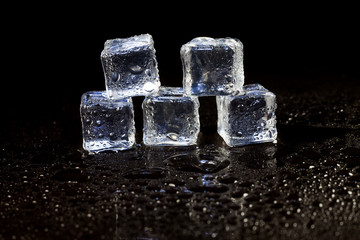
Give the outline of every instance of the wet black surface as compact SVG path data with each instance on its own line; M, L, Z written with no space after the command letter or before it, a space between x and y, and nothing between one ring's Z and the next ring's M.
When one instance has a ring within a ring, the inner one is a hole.
M243 239L357 239L360 233L360 100L359 95L360 89L357 78L343 75L319 76L258 76L248 81L259 82L277 95L278 107L277 114L279 135L277 144L261 144L236 148L228 148L216 133L216 117L213 98L201 98L201 116L202 130L198 146L187 148L149 148L141 145L141 114L139 109L142 99L135 100L138 145L136 149L117 153L110 152L94 155L90 155L83 151L81 145L81 129L78 106L80 100L63 98L59 101L57 110L31 118L21 118L13 112L8 113L13 117L0 132L0 239L137 239Z

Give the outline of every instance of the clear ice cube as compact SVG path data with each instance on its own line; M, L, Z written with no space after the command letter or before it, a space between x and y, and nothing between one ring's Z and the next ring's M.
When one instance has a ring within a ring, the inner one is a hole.
M233 96L216 96L218 115L218 133L223 138L227 145L232 147L265 142L276 142L277 135L275 111L277 106L276 103L276 96L259 84L253 84L249 85L245 85L242 92Z
M150 95L159 90L160 83L155 52L154 43L151 35L147 34L143 34L128 38L107 40L105 43L104 49L101 54L101 60L105 76L106 88L109 98L121 98L131 96L145 96Z
M93 152L99 152L107 150L117 151L120 150L124 150L132 148L135 142L135 130L133 106L131 98L118 99L112 100L108 99L105 91L92 91L92 92L83 93L81 101L80 111L82 123L83 137L83 148L88 151Z
M183 68L183 84L185 93L189 95L206 96L228 95L233 94L240 90L244 83L243 60L243 46L240 40L231 38L221 38L215 39L207 37L199 37L194 39L182 46L180 51Z
M199 105L198 97L192 96L185 96L182 88L168 87L161 87L157 95L146 97L142 104L144 124L143 135L143 141L145 145L158 146L181 146L196 145L197 139L200 130L199 111L198 113Z

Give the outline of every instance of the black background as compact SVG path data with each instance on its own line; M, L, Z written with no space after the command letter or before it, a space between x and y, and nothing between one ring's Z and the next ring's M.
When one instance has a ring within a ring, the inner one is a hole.
M59 116L69 115L74 122L78 117L78 108L82 93L93 90L105 90L105 83L100 58L104 42L108 39L129 37L137 34L150 33L154 38L159 70L162 85L175 86L182 86L182 70L179 52L181 45L199 36L240 38L244 45L244 66L246 83L256 82L259 78L266 87L267 76L290 76L288 81L296 81L293 76L300 76L304 79L319 75L325 76L334 75L359 76L358 57L358 18L354 13L354 7L345 5L293 5L265 6L260 4L252 8L247 8L240 3L208 3L196 6L192 3L175 3L159 6L144 5L134 2L127 5L99 5L94 8L67 6L29 6L8 19L5 27L6 33L2 47L5 53L6 63L3 69L9 73L2 79L2 107L5 112L3 119L13 121L36 121L44 119L55 120Z

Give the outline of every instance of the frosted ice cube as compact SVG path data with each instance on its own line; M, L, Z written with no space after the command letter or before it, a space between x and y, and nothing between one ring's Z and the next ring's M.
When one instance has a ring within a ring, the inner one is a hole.
M146 97L142 104L144 121L143 138L144 145L161 146L182 146L195 145L196 143L200 128L199 115L198 111L199 105L198 97L192 96L185 96L182 88L168 87L161 87L157 95Z
M259 84L252 84L243 86L242 93L232 96L216 96L218 115L218 133L223 138L227 145L232 146L238 146L257 143L268 142L276 142L277 135L275 111L277 106L276 103L276 96Z
M244 83L243 62L243 46L240 40L231 38L221 38L215 39L207 37L198 37L182 46L180 51L183 68L183 85L186 94L191 95L205 96L226 95L234 94L238 91L240 91Z
M106 89L110 98L121 98L129 96L146 96L158 91L160 84L153 40L151 35L147 34L142 34L128 38L107 40L105 43L104 49L101 54L101 58L103 69L105 75Z
M80 111L81 115L83 134L83 148L88 151L97 152L108 150L112 150L114 151L132 148L135 142L135 133L134 116L132 99L128 98L112 100L108 99L105 91L91 91L83 94L81 101Z

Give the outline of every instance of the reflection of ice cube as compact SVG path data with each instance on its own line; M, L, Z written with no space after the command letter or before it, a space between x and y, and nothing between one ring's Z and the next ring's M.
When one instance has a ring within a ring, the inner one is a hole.
M221 147L221 151L226 157L226 158L230 160L234 168L241 169L245 167L253 169L275 168L277 165L277 160L275 156L277 149L276 145L268 143L269 144L256 144L235 148ZM241 159L241 161L237 160Z
M101 54L101 59L105 77L106 87L109 97L114 98L119 98L131 96L144 96L152 94L158 90L160 84L153 40L150 34L144 34L128 38L107 40L105 43L104 49Z
M253 84L251 85L245 85L243 89L243 93L232 96L217 96L218 120L218 132L220 135L229 146L238 146L256 143L267 142L275 142L277 137L276 120L275 112L276 108L276 98L274 94L258 84Z
M199 105L197 97L193 96L185 96L182 88L165 87L161 87L157 95L146 97L142 105L143 109L144 123L143 140L145 145L153 145L164 146L168 145L179 146L184 146L196 144L197 139L200 128L199 115L198 111Z
M183 67L183 84L186 94L191 95L205 96L224 95L228 95L233 94L241 90L244 82L243 63L243 45L238 39L224 38L215 39L206 37L198 37L182 46L180 51Z
M86 151L98 152L108 150L123 150L131 148L135 142L134 114L133 110L132 99L128 98L112 100L107 99L105 90L100 92L88 92L82 95L80 110L83 130L83 146Z

